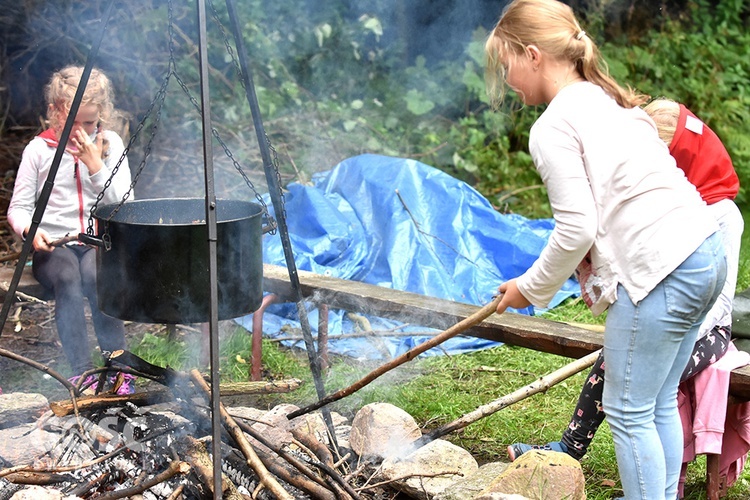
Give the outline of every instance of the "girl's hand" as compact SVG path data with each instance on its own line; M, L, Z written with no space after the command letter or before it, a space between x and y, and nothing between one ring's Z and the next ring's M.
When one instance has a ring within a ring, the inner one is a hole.
M33 245L34 251L43 252L51 252L55 249L51 244L53 240L51 239L49 234L43 229L38 228L34 236Z
M496 310L498 314L502 314L509 307L517 309L521 309L527 307L531 304L521 293L518 289L515 278L500 285L498 289L502 296Z
M81 128L77 128L72 133L71 142L75 148L68 148L67 151L84 163L88 169L90 175L96 174L103 166L103 148L104 150L103 136L100 132L96 134L96 140L92 141L88 134Z

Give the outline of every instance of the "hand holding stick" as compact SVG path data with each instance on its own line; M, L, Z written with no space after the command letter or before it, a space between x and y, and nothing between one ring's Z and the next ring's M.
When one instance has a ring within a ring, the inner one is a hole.
M320 408L330 403L341 399L355 392L390 370L413 359L420 354L480 323L494 313L500 301L500 295L473 314L440 333L431 339L415 347L396 358L374 370L357 382L326 397L315 403L289 413L286 418L292 419Z

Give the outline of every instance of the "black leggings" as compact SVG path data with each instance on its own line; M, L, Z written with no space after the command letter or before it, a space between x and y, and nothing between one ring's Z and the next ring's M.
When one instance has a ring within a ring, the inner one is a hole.
M561 441L567 446L569 454L579 460L584 456L598 428L605 417L601 402L603 393L604 371L603 355L601 353L589 373L580 395L568 428L564 432ZM716 326L707 335L696 342L691 359L681 377L681 382L693 376L723 356L727 351L731 337L731 327L720 327Z
M93 367L89 345L84 306L84 297L88 299L92 315L92 320L100 348L104 351L113 351L126 348L124 325L122 321L105 315L98 310L96 291L96 249L81 245L70 245L56 248L51 252L35 252L33 258L33 274L42 285L53 291L55 302L55 322L63 350L75 376Z

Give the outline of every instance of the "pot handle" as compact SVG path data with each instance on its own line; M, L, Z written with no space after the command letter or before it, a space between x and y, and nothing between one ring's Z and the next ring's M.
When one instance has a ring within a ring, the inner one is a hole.
M87 234L88 233L79 233L78 237L78 241L88 245L97 246L95 247L103 248L108 251L111 249L111 241L106 233L102 238L98 238Z
M277 228L277 224L274 218L269 215L264 217L264 221L265 225L261 229L261 233L264 234L269 233L273 233Z

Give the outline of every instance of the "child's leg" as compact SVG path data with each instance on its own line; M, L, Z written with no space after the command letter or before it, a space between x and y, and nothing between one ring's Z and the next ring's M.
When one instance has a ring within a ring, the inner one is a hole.
M727 351L731 338L731 331L729 327L723 327L715 326L707 335L697 341L690 359L681 377L680 382L684 381L698 373L722 357Z
M66 357L70 365L74 375L78 375L92 367L83 303L83 294L78 259L74 251L66 247L55 248L52 252L35 252L33 259L33 269L35 278L43 285L54 291L55 305L55 321L59 337Z
M112 352L117 350L126 348L125 335L125 330L123 321L104 314L99 310L98 305L96 285L96 250L90 247L82 247L76 249L79 255L80 263L80 270L84 293L88 299L92 316L92 321L99 345L102 351Z
M568 428L564 431L561 441L565 444L570 455L579 460L585 455L595 434L605 417L602 404L604 373L603 355L600 355L588 375L580 395ZM704 337L695 342L690 360L681 377L681 382L698 373L703 369L722 357L727 351L731 336L729 328L716 326Z
M564 432L561 441L566 445L568 454L579 460L584 456L598 428L604 420L605 416L602 405L602 399L604 380L604 359L601 353L588 375L578 399L577 404L568 427Z

